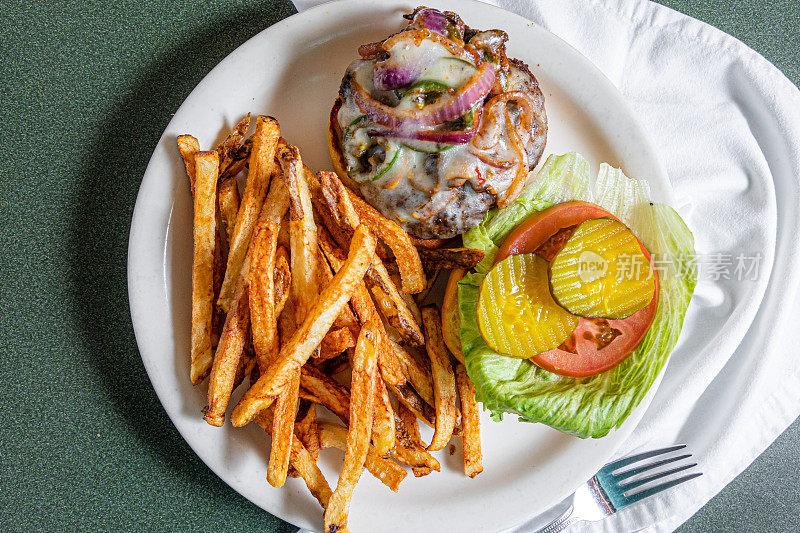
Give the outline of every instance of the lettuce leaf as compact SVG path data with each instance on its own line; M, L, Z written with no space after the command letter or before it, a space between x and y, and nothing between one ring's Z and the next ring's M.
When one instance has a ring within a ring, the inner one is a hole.
M497 421L507 412L516 414L524 421L545 423L564 432L584 438L605 436L613 427L619 427L645 395L663 367L676 343L696 282L693 236L679 215L669 206L651 202L647 182L628 178L619 170L602 164L593 192L589 184L589 165L579 154L569 153L561 156L550 156L534 181L526 186L519 199L505 209L491 211L480 225L464 235L465 246L483 249L487 256L475 270L459 282L460 333L468 372L476 388L477 398ZM499 245L508 233L531 215L548 207L569 200L593 201L615 215L632 229L657 261L661 284L659 305L652 325L635 352L614 369L590 378L568 378L545 371L529 361L507 357L492 351L479 333L476 313L480 285L491 266Z

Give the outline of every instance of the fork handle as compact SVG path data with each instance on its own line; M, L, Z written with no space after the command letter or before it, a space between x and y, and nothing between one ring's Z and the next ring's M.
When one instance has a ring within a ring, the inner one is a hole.
M578 518L572 516L575 507L571 504L564 512L545 527L537 531L537 533L557 533L562 531L579 520Z

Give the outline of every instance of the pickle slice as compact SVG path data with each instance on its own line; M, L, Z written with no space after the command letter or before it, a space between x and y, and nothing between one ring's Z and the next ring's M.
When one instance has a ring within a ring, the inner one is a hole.
M556 348L564 342L578 325L579 318L571 314L555 302L550 292L548 280L548 262L533 254L511 255L499 263L488 273L481 286L478 307L478 321L481 334L489 346L497 352L516 358L528 358Z
M611 218L591 219L581 223L554 258L550 266L550 279L553 295L558 303L573 314L585 317L598 317L610 319L624 319L645 307L654 298L655 280L650 261L643 251L639 241L625 225Z

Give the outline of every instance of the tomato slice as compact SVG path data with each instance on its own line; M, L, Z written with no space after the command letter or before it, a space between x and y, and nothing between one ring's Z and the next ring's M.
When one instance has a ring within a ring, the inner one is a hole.
M542 254L544 259L550 261L561 248L572 233L561 230L566 230L587 220L598 218L609 218L618 219L601 207L591 203L579 201L570 201L553 206L532 216L510 233L503 242L495 259L495 264L511 255L526 253L540 253L539 248L546 244L547 251ZM560 245L548 241L558 233Z
M559 348L535 355L530 359L539 366L553 373L570 377L587 377L602 373L618 365L632 353L641 341L652 323L658 304L660 283L656 273L654 297L648 305L625 319L611 320L599 318L580 318L578 325L568 339ZM519 226L503 241L495 260L495 264L511 255L535 252L549 262L566 242L575 226L587 220L607 217L619 220L601 207L588 202L572 201L556 205L532 216ZM648 261L652 260L648 252L640 242L641 249Z

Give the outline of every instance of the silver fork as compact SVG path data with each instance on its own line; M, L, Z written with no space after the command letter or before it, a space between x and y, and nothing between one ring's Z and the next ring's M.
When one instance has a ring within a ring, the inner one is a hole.
M640 474L662 466L689 458L692 454L684 454L654 461L644 465L622 470L636 462L668 454L683 449L687 445L678 445L630 456L607 464L594 476L574 493L567 510L537 533L558 533L576 522L600 520L636 502L655 494L700 476L701 472L684 475L638 491L636 489L652 482L695 467L698 463L693 463L674 467L633 480L625 481Z

